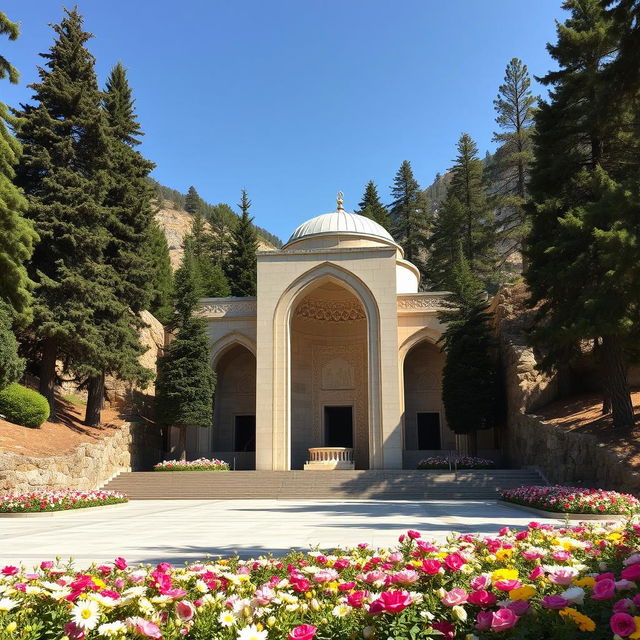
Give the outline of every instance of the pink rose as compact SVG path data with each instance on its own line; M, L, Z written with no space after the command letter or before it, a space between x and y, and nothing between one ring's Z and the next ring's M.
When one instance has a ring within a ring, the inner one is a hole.
M529 611L530 607L530 603L524 600L513 600L505 606L512 611L517 616L521 616L525 614Z
M616 613L622 613L620 612L628 613L633 605L633 600L628 598L624 598L616 602L613 607L613 611Z
M410 539L416 539L421 537L421 534L417 531L413 530L409 530L407 533L407 534Z
M367 591L357 591L350 593L347 597L347 604L354 608L360 608L363 604L364 600L367 595Z
M538 566L537 566L530 572L529 576L528 576L530 580L535 580L539 578L540 577L544 576L544 571L542 567Z
M408 569L405 569L391 575L391 582L395 584L411 584L418 581L419 577L416 571Z
M533 561L542 557L542 555L540 552L531 550L524 550L521 554L524 559L528 561Z
M125 559L121 557L117 557L114 562L114 566L118 569L121 570L125 570L128 566L126 561Z
M158 626L154 623L146 620L140 617L132 617L127 619L127 623L134 628L136 632L144 636L157 639L162 638L162 634Z
M182 600L176 603L176 613L179 618L184 622L189 622L194 616L196 611L194 605L190 602L186 600Z
M475 605L483 607L492 606L497 601L497 597L493 594L489 592L484 589L480 589L473 592L468 596L468 602Z
M54 565L53 561L43 561L42 563L41 561L40 568L43 570L51 569Z
M477 615L475 628L480 631L486 630L490 628L493 616L493 613L489 611L480 611Z
M433 629L440 632L446 640L453 640L455 637L455 628L450 622L446 621L438 621L431 624Z
M514 589L520 588L523 584L518 580L512 579L510 580L500 580L496 582L494 586L499 590L504 591L510 591Z
M513 628L519 619L517 615L509 608L502 608L492 613L491 626L492 631L501 632Z
M614 634L616 634L622 637L626 637L634 633L636 629L635 621L633 617L626 613L615 613L610 619L610 627Z
M553 572L549 574L548 578L552 583L560 585L569 585L578 574L578 570L572 567L563 567L561 568L556 568Z
M552 558L559 562L564 562L570 559L572 554L568 551L563 550L559 551L556 551L551 554Z
M380 594L378 600L381 604L384 611L391 613L398 613L402 611L412 604L412 597L407 591L401 590L394 590L392 591L385 591Z
M18 567L9 565L3 568L1 572L4 575L9 576L16 575L19 571Z
M429 575L434 575L438 574L442 566L442 564L436 559L428 558L423 560L422 564L420 568L423 572Z
M74 622L70 621L64 625L64 632L67 637L71 640L83 640L86 634L85 630L75 624Z
M491 584L491 577L487 574L482 574L477 576L470 581L470 586L474 589L484 589Z
M444 559L444 563L447 567L453 571L457 571L461 569L466 563L464 559L460 554L456 553L448 554Z
M287 636L289 640L311 640L316 634L317 629L314 625L304 624L295 627L291 630Z
M640 563L636 563L638 564L633 564L625 568L621 573L621 577L626 580L635 581L640 579Z
M595 582L593 587L593 591L592 598L595 599L609 600L615 597L616 591L616 586L614 580L608 578Z
M541 605L546 608L555 610L559 610L564 608L568 606L569 602L567 599L559 595L546 595L541 600Z
M467 602L468 596L467 592L461 588L454 588L445 594L441 599L441 601L444 605L452 607Z

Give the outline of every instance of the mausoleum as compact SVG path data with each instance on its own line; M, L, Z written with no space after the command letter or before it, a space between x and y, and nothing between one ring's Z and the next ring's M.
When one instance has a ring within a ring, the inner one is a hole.
M419 270L404 258L402 249L382 226L364 216L343 211L341 198L336 211L315 217L298 226L282 249L257 252L257 297L201 299L198 313L207 320L211 347L211 364L217 374L213 429L194 429L188 433L188 455L215 456L229 461L235 468L268 470L352 468L359 469L415 469L418 461L426 455L456 448L455 436L447 427L441 396L441 377L444 357L436 343L443 329L436 316L446 293L419 291ZM480 433L480 449L493 448L491 432Z

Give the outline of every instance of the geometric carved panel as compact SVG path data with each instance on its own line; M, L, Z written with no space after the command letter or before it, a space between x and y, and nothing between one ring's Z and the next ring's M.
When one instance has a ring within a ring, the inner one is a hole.
M327 390L353 389L355 385L354 374L354 367L346 360L342 358L334 358L322 366L321 380L322 382L322 389Z

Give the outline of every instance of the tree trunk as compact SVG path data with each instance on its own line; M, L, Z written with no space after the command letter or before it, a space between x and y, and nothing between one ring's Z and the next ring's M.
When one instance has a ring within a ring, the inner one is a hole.
M48 400L50 413L48 419L52 422L57 422L54 390L55 391L56 368L57 350L57 341L53 338L47 338L43 344L42 357L40 365L39 392Z
M603 396L602 407L601 411L602 415L607 415L612 412L611 411L611 399L609 395L606 391L603 391Z
M88 385L88 396L84 424L90 426L99 426L101 418L101 413L104 403L105 376L102 372L101 374L90 378Z
M187 425L179 425L179 440L178 447L180 454L180 460L186 460L186 445Z
M610 334L602 336L603 373L606 386L605 393L610 399L613 416L613 426L618 429L631 428L634 423L634 415L630 392L624 360L623 346L620 337Z
M470 456L477 456L477 444L478 440L477 435L477 431L474 431L467 434L467 454Z

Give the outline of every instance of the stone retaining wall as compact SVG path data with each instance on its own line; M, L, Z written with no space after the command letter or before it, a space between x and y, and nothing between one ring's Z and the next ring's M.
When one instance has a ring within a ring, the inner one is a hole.
M128 423L114 429L113 433L95 442L83 443L65 455L42 457L33 457L10 453L0 453L0 493L15 491L21 492L39 489L56 489L69 488L85 490L98 488L106 483L113 476L123 471L150 469L153 464L162 458L162 442L159 426L151 424Z
M531 319L531 311L522 311L521 302L522 292L515 287L501 291L496 308L496 324L500 342L500 350L506 384L507 417L503 443L504 452L510 465L514 467L537 466L551 483L572 484L636 493L640 493L640 474L631 471L624 461L624 457L611 451L594 436L580 433L546 423L534 413L536 409L554 400L557 395L557 381L553 378L540 373L537 369L534 351L526 343L526 331Z

